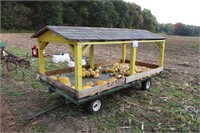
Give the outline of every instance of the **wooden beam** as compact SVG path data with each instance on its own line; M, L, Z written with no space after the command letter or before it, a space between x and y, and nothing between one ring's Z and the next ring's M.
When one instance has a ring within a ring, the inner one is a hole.
M39 71L41 74L45 74L45 65L43 51L44 48L47 44L40 41L38 41L38 47L39 61Z
M162 67L163 67L164 61L165 45L165 41L161 42L157 42L157 44L160 50L159 61L159 66Z
M83 55L85 55L85 52L89 49L91 45L86 45L83 47L82 54Z
M75 82L75 89L78 91L82 90L82 45L79 45L75 44L74 47L75 64L75 76L74 74L75 78L74 76Z
M94 69L94 45L91 45L90 48L90 52L89 55L90 53L89 59L90 57L90 68Z
M108 44L106 45L114 44L118 44L127 43L125 44L129 43L133 43L133 41L144 42L162 42L166 40L131 40L129 41L112 41L98 42L76 42L80 45L85 45L89 44L87 45L91 44L92 46L92 44L97 45L101 45L106 44L104 45Z
M134 75L135 74L135 70L136 58L136 48L132 47L132 46L131 44L130 53L130 75Z
M39 48L38 46L39 49L44 50L44 49L48 44L50 42L41 42L41 44Z
M122 63L125 63L126 57L126 43L123 43L122 46Z
M135 81L144 79L149 77L153 77L151 76L154 75L158 74L163 71L163 67L157 67L159 68L150 69L152 70L145 71L141 73L137 73L133 75L129 75L131 76L126 77L126 83L129 83Z

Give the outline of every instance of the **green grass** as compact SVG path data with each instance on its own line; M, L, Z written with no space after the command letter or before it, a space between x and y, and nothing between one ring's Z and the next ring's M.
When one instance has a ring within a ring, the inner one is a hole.
M188 87L181 85L177 85L176 82L171 79L171 75L182 76L182 73L175 73L165 69L165 72L162 76L153 78L153 85L151 91L140 91L141 84L139 83L132 87L126 90L121 91L104 97L105 105L103 109L100 113L93 115L82 113L80 107L73 107L63 111L63 113L68 113L75 114L74 118L79 118L86 117L93 123L94 123L99 132L105 131L108 132L176 132L198 132L200 128L200 118L199 116L200 112L196 113L186 110L186 107L191 106L198 110L199 110L200 98L199 94L200 90L198 84L194 83ZM58 101L62 99L57 95L51 95L46 93L47 87L41 84L35 79L37 75L38 69L38 59L33 59L29 56L31 63L31 68L27 70L20 68L20 70L26 73L24 81L25 84L30 86L38 92L37 94L42 98L37 100L30 101L35 104L43 98L43 102L47 105L52 103L52 101ZM7 95L17 97L24 97L24 93L19 90L15 90L15 85L11 84L4 84L2 89ZM31 129L31 132L51 132L47 125L38 124L34 125L29 125ZM29 50L12 47L8 49L17 55L24 57ZM57 64L52 64L50 58L46 58L47 65L46 68L51 69L67 65L65 63ZM15 110L15 114L21 116L23 110ZM194 75L188 74L188 76L193 76L197 81L198 75ZM13 75L14 79L19 80L19 75ZM144 122L144 131L141 127ZM66 120L68 117L66 115Z
M91 121L95 122L99 130L111 132L117 132L119 128L126 126L131 128L129 129L125 129L122 131L141 132L141 122L144 122L144 132L150 132L154 131L158 132L167 132L171 131L176 132L191 132L191 131L195 132L199 131L200 123L199 119L198 114L194 114L185 110L185 106L191 105L198 109L200 98L198 95L191 94L186 91L180 90L180 87L178 87L171 82L165 81L161 78L157 77L159 78L154 79L153 83L159 82L163 82L161 88L156 85L153 85L150 92L140 91L138 92L139 88L135 88L135 90L131 89L126 92L130 95L122 95L118 93L112 95L112 99L106 98L104 110L100 113L96 115L90 115L89 118ZM192 98L192 101L187 101L187 103L183 104L181 102L190 99L188 98Z
M35 133L42 132L49 132L49 128L46 126L38 124L34 125L33 124L31 129L32 131L30 132L37 132Z
M4 92L8 95L10 96L19 97L24 95L24 93L16 90L14 86L8 84L4 84L3 87L3 92Z

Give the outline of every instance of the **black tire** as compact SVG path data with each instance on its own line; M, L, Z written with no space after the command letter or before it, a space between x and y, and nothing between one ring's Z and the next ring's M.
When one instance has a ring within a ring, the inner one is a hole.
M152 85L151 79L148 79L142 82L142 90L150 90Z
M91 101L85 104L84 107L84 108L88 113L93 114L97 113L101 111L103 107L103 100L101 99L98 99Z

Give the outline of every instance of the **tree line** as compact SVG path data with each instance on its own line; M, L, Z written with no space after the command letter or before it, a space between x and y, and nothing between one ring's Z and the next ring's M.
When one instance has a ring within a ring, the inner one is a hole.
M140 29L145 29L154 32L163 32L169 34L185 35L189 35L196 36L200 34L194 29L198 29L195 27L185 26L184 24L175 26L175 25L162 24L158 24L157 20L150 10L146 9L142 10L140 6L134 3L130 3L119 0L112 1L108 0L98 1L93 1L88 0L84 1L5 1L1 2L1 29L4 31L38 30L46 25L80 26L99 27L127 28ZM184 33L187 32L192 32L193 33ZM185 27L186 30L181 28Z
M170 24L172 23L169 23L165 24L159 24L159 31L157 32L164 33L171 35L175 35L188 36L200 36L200 26L188 25L182 23Z

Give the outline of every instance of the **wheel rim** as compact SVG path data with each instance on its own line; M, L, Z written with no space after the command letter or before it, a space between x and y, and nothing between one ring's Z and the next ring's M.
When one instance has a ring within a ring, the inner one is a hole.
M98 111L101 107L101 101L100 100L96 100L93 104L93 106L92 106L94 111Z
M146 89L149 89L151 85L151 83L152 82L148 81L146 83Z

